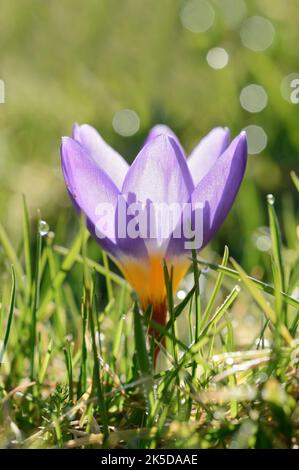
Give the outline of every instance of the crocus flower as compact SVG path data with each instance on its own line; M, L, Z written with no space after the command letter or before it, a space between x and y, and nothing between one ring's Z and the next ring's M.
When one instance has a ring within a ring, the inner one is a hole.
M157 125L150 132L144 145L131 166L113 149L102 138L92 126L74 124L72 137L63 137L61 146L62 166L66 186L76 208L85 215L88 229L96 240L114 259L126 278L139 296L142 306L145 310L150 303L153 307L153 320L163 325L166 320L166 293L163 270L163 260L172 271L174 292L190 264L190 232L194 236L201 232L199 249L203 248L215 234L223 222L231 208L243 178L246 165L247 153L246 135L243 131L230 143L229 131L225 128L215 128L204 138L198 144L187 159L178 139L171 129L163 125ZM175 205L180 208L172 216L172 224L169 223L169 213L165 212L160 217L156 208L160 203L166 208ZM140 226L152 216L154 229L150 234L147 229L141 233ZM200 206L200 227L196 227L196 218ZM186 218L189 225L189 233L179 229L186 226ZM139 211L138 223L136 223L136 206ZM129 234L128 227L136 229ZM187 205L190 210L185 213Z

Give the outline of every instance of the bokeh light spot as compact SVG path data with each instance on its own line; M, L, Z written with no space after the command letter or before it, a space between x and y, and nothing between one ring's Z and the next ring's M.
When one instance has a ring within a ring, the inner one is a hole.
M246 133L247 137L248 147L248 153L254 155L254 154L258 154L263 150L264 150L267 144L267 139L268 141L267 135L262 127L255 125L249 125L244 129Z
M263 51L270 47L274 41L275 33L275 29L272 23L266 18L259 16L252 16L244 21L241 26L240 33L241 39L244 46L254 51Z
M189 0L183 8L181 12L181 21L184 27L194 33L202 33L208 30L212 25L214 21L215 16L215 12L210 3L206 0Z
M177 293L177 297L179 300L183 300L186 296L187 295L185 291L183 290L179 290Z
M282 82L281 80L280 90L283 98L290 103L294 104L298 104L299 102L299 73L292 73L283 78Z
M233 28L237 26L242 21L246 14L247 8L244 0L218 0L218 5L221 11L223 19L225 23L228 27Z
M261 226L256 229L253 234L253 241L255 245L258 250L263 252L267 252L271 249L272 245L271 237L269 228L267 227Z
M240 96L240 102L242 107L247 111L252 113L256 113L261 111L267 106L268 98L267 94L265 90L262 86L254 84L250 84L242 89Z
M130 109L124 109L115 113L112 124L115 132L123 136L128 137L134 135L139 129L140 125L140 121L139 117L136 112Z
M215 69L221 69L225 67L228 63L229 59L229 55L225 49L220 47L217 47L210 49L207 54L207 61L210 66L211 67Z

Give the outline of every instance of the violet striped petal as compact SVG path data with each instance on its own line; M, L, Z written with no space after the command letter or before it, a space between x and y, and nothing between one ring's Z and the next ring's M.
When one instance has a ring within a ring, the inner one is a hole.
M95 162L81 145L70 137L63 137L61 148L62 169L67 188L75 206L78 210L82 211L86 218L88 228L98 243L105 249L115 256L118 250L115 241L115 230L114 215L119 192L115 185L110 178ZM101 219L105 215L105 223L101 224ZM99 228L99 223L101 226L101 231ZM106 209L107 213L103 213Z
M217 127L210 131L198 144L191 153L188 159L188 165L195 187L199 182L209 171L221 154L225 151L229 144L229 130L226 128Z
M201 230L202 236L197 233L198 238L202 238L200 249L204 247L212 238L221 226L228 214L233 204L243 178L245 171L247 159L247 143L245 131L235 138L227 149L217 160L213 167L208 173L199 183L192 194L191 198L193 211L192 216L192 229L196 229L195 220L195 207L202 204L202 209L201 226L196 230ZM167 250L167 256L170 257L186 254L186 249L185 247L186 237L176 238L172 235Z
M157 136L161 135L165 135L173 138L176 142L181 151L182 154L185 155L184 151L178 138L171 128L163 124L157 124L150 130L147 137L145 141L145 145L153 141Z
M174 225L180 217L180 210L177 210L177 205L181 205L189 200L194 187L187 165L185 158L175 140L171 137L162 134L158 136L149 143L143 147L130 168L125 179L122 192L130 205L135 202L146 205L145 211L146 213L145 217L149 217L150 229L155 231L156 236L151 236L151 242L147 241L147 246L149 251L155 248L162 248L162 245L169 236L173 229ZM170 222L169 215L169 210L175 209L172 213L173 218Z
M92 126L85 124L81 125L75 124L73 128L73 138L82 145L98 165L108 174L119 190L121 189L125 176L128 170L129 166L122 156L106 143L100 135Z

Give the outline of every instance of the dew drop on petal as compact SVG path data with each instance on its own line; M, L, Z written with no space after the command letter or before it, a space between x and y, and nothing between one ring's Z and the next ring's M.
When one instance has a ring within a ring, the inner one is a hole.
M39 223L39 232L41 236L46 236L49 232L50 229L48 223L46 221L42 220Z

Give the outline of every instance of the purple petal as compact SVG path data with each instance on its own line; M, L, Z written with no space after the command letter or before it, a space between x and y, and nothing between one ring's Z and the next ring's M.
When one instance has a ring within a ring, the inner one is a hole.
M188 164L195 186L196 186L203 177L207 174L221 154L225 151L229 144L229 129L219 127L214 129L206 136L199 143L192 152L188 160Z
M189 199L194 187L186 162L177 144L173 138L165 135L159 135L149 143L142 148L130 168L123 183L122 193L126 195L132 193L136 195L138 201L146 202L148 199L154 202L183 202Z
M247 159L247 147L246 134L243 132L235 138L227 149L218 159L207 175L202 179L193 192L191 197L193 210L192 219L192 229L196 228L194 216L195 207L202 204L202 209L199 209L202 215L200 227L197 228L198 239L202 239L200 248L203 248L212 238L221 226L228 214L233 204L243 178L245 171ZM167 250L167 256L171 256L183 254L186 250L184 237L176 238L172 237Z
M115 235L114 214L117 202L119 191L109 177L95 162L81 145L70 137L63 137L61 148L62 167L65 183L76 208L83 212L87 219L87 225L92 234L95 238L106 250L115 255L117 251L117 247L115 243ZM100 229L98 229L101 216L105 215L102 210L111 210L111 215L107 211L107 216Z
M121 189L125 176L128 170L129 166L122 156L106 143L97 131L92 126L85 124L81 125L75 124L73 128L73 138L83 146L94 160L109 176L118 188Z
M101 169L82 146L74 140L64 136L61 147L62 169L66 185L72 200L77 210L82 211L86 218L87 227L97 242L106 250L116 258L125 256L136 258L146 257L146 252L144 241L140 239L138 240L123 239L120 244L116 235L117 217L117 209L120 197L120 193L114 183L104 170Z
M172 231L176 222L180 215L181 211L177 212L177 205L179 206L190 199L194 186L184 156L181 152L179 147L173 138L162 134L158 136L149 143L143 147L130 168L125 179L122 191L129 204L136 202L144 203L145 207L146 217L148 217L151 209L153 211L149 221L151 229L153 229L157 235L151 237L151 248L148 241L147 246L151 250L155 243L159 245L162 241L168 239L169 235ZM169 219L168 209L172 208L175 205L172 216L176 221ZM166 215L162 216L165 209Z
M173 138L176 141L177 145L180 149L182 154L184 154L184 151L177 136L176 135L172 130L172 129L167 126L163 124L156 124L150 131L145 141L144 145L145 145L152 142L157 136L162 135L168 136Z

